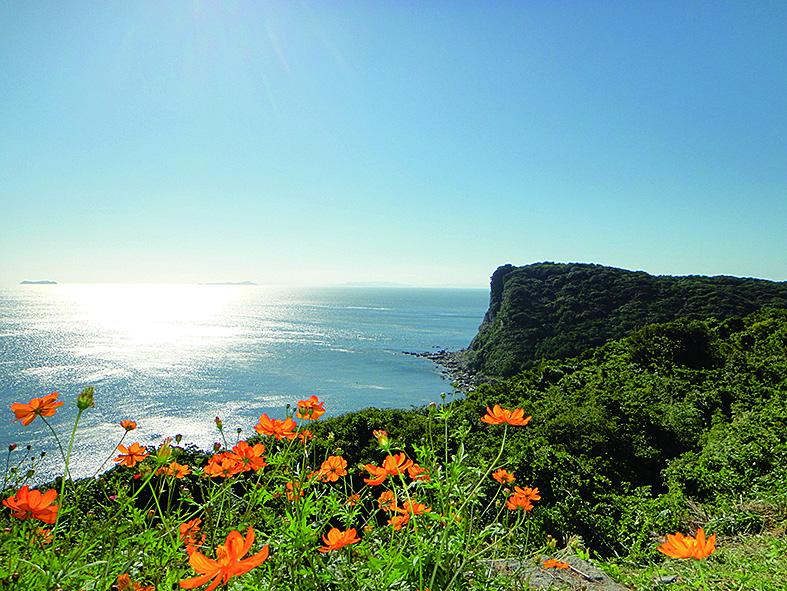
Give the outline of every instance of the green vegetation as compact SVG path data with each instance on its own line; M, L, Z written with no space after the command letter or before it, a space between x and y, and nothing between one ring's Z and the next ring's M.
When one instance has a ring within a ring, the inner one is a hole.
M543 501L533 512L531 535L545 545L554 537L560 546L580 543L598 557L619 561L632 573L632 564L660 564L655 541L666 533L702 528L720 535L722 547L741 536L760 534L773 546L787 521L787 310L767 309L742 318L709 321L681 320L650 326L572 359L544 361L513 377L482 386L450 406L457 428L448 436L452 446L463 445L467 453L481 461L491 458L500 439L476 421L488 405L500 403L508 407L522 407L535 418L526 430L512 433L507 443L506 468L528 482L538 483ZM370 429L394 419L404 440L417 442L423 430L425 411L404 412L368 410L327 421L323 426L360 458L370 453L370 447L357 447ZM731 589L768 589L768 581L755 577ZM745 556L747 551L719 553L736 569L735 556ZM786 577L783 559L769 562ZM648 578L657 567L652 566L640 576Z
M469 347L472 369L487 376L510 376L535 364L540 360L573 357L613 339L621 338L649 324L666 322L680 318L701 320L745 315L765 307L787 308L787 284L749 278L688 276L683 277L659 276L596 265L540 263L521 267L502 266L492 275L490 306L479 332Z
M9 449L0 520L0 589L11 591L95 590L148 591L178 588L319 591L342 590L505 589L506 576L483 567L482 560L492 557L525 557L537 571L542 550L529 540L532 505L540 500L537 488L524 486L510 490L493 471L501 466L508 431L525 428L523 418L488 427L500 434L499 449L482 465L447 440L445 434L454 432L450 409L431 406L424 417L425 430L410 455L396 450L402 439L377 430L372 463L350 466L330 429L321 429L327 437L315 437L308 428L326 411L320 401L314 397L298 402L297 415L278 419L262 415L251 439L228 442L222 421L215 419L223 444L210 455L180 446L180 439L168 439L154 450L123 441L138 428L134 421L120 420L117 467L97 480L62 478L55 484L30 490L13 449ZM58 392L11 406L24 427L40 419L57 433ZM77 398L78 415L62 453L65 475L69 472L71 450L80 423L89 420L90 408L98 401L92 388L86 388Z

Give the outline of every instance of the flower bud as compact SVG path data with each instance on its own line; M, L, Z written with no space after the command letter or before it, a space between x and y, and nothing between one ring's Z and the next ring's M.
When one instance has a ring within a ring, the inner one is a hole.
M17 447L17 444L15 443L11 443L10 445L9 443L8 450L9 452L13 452Z
M94 387L87 387L81 391L77 399L77 406L79 410L83 411L87 409L95 406L94 401Z
M220 418L221 417L216 416L214 420L217 428L220 432L223 428L223 423Z
M373 435L377 440L381 448L387 448L389 445L389 439L387 431L383 430L374 430Z
M172 448L170 444L173 438L167 437L164 441L159 447L156 454L158 459L159 463L166 463L172 453Z
M175 442L178 444L180 444L182 440L183 436L181 434L177 434L175 437Z
M221 443L219 442L214 442L213 447L214 452L219 452L221 449Z

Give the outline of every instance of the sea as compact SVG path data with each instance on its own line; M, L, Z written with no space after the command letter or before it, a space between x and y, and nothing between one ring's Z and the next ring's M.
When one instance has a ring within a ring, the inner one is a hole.
M54 435L39 417L27 427L15 420L9 404L57 391L65 404L48 421L65 449L77 414L76 397L84 386L95 388L95 405L83 414L75 437L71 463L73 477L92 476L112 454L123 432L119 420L136 420L138 429L129 433L125 443L157 444L169 436L181 435L184 441L206 449L219 439L214 417L220 417L228 438L251 436L260 414L283 418L288 406L314 394L324 401L328 417L367 407L411 408L440 400L442 393L458 396L432 361L404 353L464 349L475 335L488 305L488 290L373 287L292 287L219 285L63 284L55 285L24 285L0 290L0 454L14 443L18 448L1 462L35 472L32 481L44 481L62 473L63 464Z

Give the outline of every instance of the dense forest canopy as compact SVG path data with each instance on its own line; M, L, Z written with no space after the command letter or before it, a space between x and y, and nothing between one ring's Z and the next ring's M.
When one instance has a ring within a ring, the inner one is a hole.
M591 264L574 264L539 263L520 267L509 265L499 267L491 277L490 306L477 335L468 349L472 369L487 376L509 376L531 366L541 359L558 359L578 355L587 349L624 336L649 324L666 322L679 318L703 320L711 318L721 319L748 314L765 307L787 308L787 282L775 282L758 279L723 276L660 276Z

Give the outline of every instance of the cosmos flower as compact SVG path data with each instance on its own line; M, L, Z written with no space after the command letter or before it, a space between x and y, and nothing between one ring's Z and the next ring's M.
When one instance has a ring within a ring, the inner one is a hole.
M120 426L125 429L126 432L131 431L136 429L137 428L137 424L136 422L132 420L125 419L120 421Z
M251 446L245 441L241 441L233 447L230 455L238 464L238 472L253 471L257 471L268 465L263 456L266 447L260 443Z
M157 472L157 474L169 476L173 477L177 479L181 479L190 474L191 474L190 467L187 465L182 465L176 462L172 462L166 466L161 467Z
M11 509L13 517L22 520L33 518L48 524L53 524L57 519L58 506L53 504L57 496L57 491L53 489L42 493L38 490L30 490L26 484L14 495L7 499L3 500L3 505Z
M532 502L537 501L541 499L538 488L522 487L516 486L514 491L508 499L506 505L509 510L513 510L522 509L526 511L531 511L533 508Z
M325 413L324 402L321 402L316 395L312 395L311 397L305 400L301 400L297 402L298 409L296 415L297 418L305 420L317 420Z
M427 469L417 464L413 463L410 467L407 468L407 472L410 478L415 481L430 481L430 476Z
M347 468L347 461L341 456L329 456L322 464L319 471L320 477L323 482L335 482L339 480L339 478L347 475L346 466Z
M197 548L197 546L204 544L206 538L206 534L200 534L200 526L202 522L201 518L196 518L179 525L179 535L186 547L187 554L191 555Z
M348 545L354 544L360 541L360 538L356 537L356 528L351 528L343 532L337 528L333 527L327 534L322 536L324 546L318 548L319 552L324 553L340 549Z
M524 417L524 410L520 408L510 410L501 408L499 405L494 405L493 409L487 408L487 414L481 418L481 421L491 425L508 424L514 426L525 426L531 421L531 416Z
M265 414L261 414L258 424L254 428L256 432L262 435L273 436L278 440L285 439L292 439L296 437L296 430L297 426L295 422L292 418L288 417L284 420L272 419Z
M371 486L376 486L382 484L388 476L388 473L386 469L382 467L379 467L373 464L367 464L363 467L369 472L370 476L369 478L364 478L365 483Z
M502 484L512 484L515 480L515 474L506 470L501 468L496 471L492 474L493 479Z
M11 408L18 420L25 426L29 425L37 416L46 417L52 416L56 413L56 409L65 403L57 401L59 394L58 392L53 392L42 397L32 398L27 404L23 403L12 403Z
M212 583L204 591L211 591L221 584L226 586L232 577L243 575L261 564L269 557L269 546L265 545L259 552L247 558L242 558L250 549L254 541L255 535L253 529L249 527L245 538L237 531L231 531L228 535L224 544L216 547L216 560L210 559L200 552L195 550L189 555L189 564L201 575L180 582L180 588L191 589L201 586L212 579Z
M715 545L716 535L714 534L706 539L704 530L701 528L697 530L695 537L687 536L681 533L668 534L666 542L658 546L657 550L670 557L680 559L692 559L701 560L708 557L715 552Z
M381 510L388 512L394 512L397 508L397 500L395 495L393 491L387 490L382 492L378 498L378 505Z
M130 446L118 445L117 449L122 453L113 460L116 462L127 467L133 467L138 463L144 460L149 454L138 442L134 442Z

